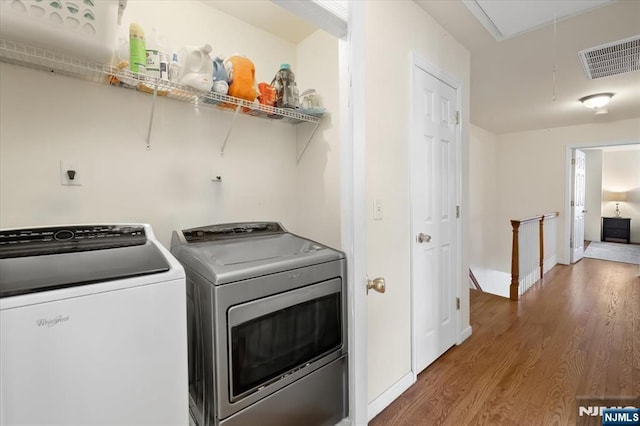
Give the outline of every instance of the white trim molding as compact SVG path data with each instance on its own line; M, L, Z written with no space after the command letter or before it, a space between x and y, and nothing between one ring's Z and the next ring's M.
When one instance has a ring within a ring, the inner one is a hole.
M572 185L571 179L572 171L571 161L572 155L572 151L576 149L593 148L636 144L640 143L640 139L633 140L611 141L607 141L587 143L574 143L566 145L565 152L565 194L564 211L560 212L561 216L564 212L564 231L562 251L557 253L558 261L559 264L570 265L571 254L570 242L571 236L571 218L570 209Z
M412 385L415 383L416 379L412 371L411 371L394 384L375 399L368 404L368 421L370 421L387 407Z
M348 329L349 419L352 425L366 424L367 410L367 333L366 310L366 172L365 105L364 50L365 43L364 20L364 5L360 2L350 2L348 36L339 42L340 67L339 71L341 100L340 111L341 143L340 147L341 167L341 227L342 249L347 253Z
M457 342L457 346L461 344L472 335L472 326L470 325L460 331L459 337Z

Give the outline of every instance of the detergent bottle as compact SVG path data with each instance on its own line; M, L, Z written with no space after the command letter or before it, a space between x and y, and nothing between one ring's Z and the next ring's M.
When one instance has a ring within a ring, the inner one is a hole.
M212 91L223 95L227 95L229 87L226 68L224 64L224 60L221 56L216 56L213 60L213 84Z
M245 56L237 55L233 55L225 60L225 66L227 73L227 80L229 83L228 95L238 98L244 99L253 102L257 96L255 77L255 67L252 61Z
M210 56L212 49L210 45L206 44L200 47L192 46L185 46L181 51L177 58L182 62L182 66L178 79L179 82L201 91L210 91L213 85L213 62Z
M133 23L130 24L129 33L130 63L130 68L132 72L144 74L146 70L146 50L144 32L143 28L139 24Z

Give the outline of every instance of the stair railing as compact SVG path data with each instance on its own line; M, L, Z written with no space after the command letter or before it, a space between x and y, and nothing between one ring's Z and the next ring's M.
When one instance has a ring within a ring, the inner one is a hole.
M540 280L557 262L556 244L558 211L545 214L511 221L512 229L512 247L511 270L510 298L515 301L534 284Z

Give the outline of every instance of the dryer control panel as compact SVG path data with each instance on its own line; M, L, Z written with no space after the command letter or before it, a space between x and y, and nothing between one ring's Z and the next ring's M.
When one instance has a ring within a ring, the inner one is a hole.
M144 227L140 225L75 225L71 226L63 226L5 230L0 230L0 259L48 254L57 254L132 246L145 244L147 240Z

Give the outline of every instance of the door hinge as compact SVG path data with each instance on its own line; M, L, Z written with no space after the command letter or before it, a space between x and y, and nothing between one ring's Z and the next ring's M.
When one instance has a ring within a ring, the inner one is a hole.
M576 162L575 158L574 157L571 161L571 165L574 166L575 166Z
M574 201L571 201L571 207L574 207Z
M458 204L456 207L456 218L460 218L460 207Z
M458 298L460 297L456 298L456 309L459 310L460 310L460 298Z
M456 111L456 117L455 115L456 123L458 126L460 123L460 111Z

